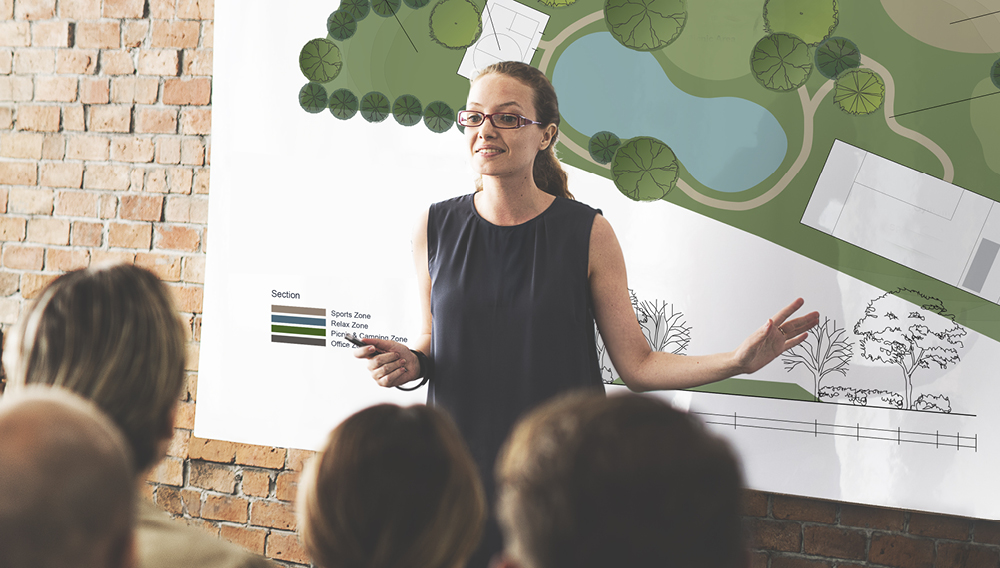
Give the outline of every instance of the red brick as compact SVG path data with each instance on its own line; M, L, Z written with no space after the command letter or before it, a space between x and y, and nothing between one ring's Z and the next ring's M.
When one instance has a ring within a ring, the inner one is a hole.
M39 101L64 102L73 102L77 100L78 84L78 80L74 77L52 76L37 76L35 80L35 95L34 100Z
M99 217L103 219L110 219L116 217L118 201L117 196L108 194L100 195L99 204Z
M156 48L194 48L198 46L200 34L200 23L196 21L153 20L150 46Z
M236 453L235 458L237 464L274 469L279 469L285 464L286 450L281 448L275 448L241 443L236 445ZM201 312L201 309L193 310L182 310L183 311L190 311ZM200 291L201 287L196 289Z
M159 221L161 218L163 198L159 196L145 195L123 195L121 198L120 215L121 219L147 221Z
M190 194L192 190L193 182L193 170L188 168L172 168L168 170L168 176L167 180L168 184L167 190L171 193Z
M90 251L82 250L52 249L48 249L46 253L46 270L52 271L65 272L85 268L90 265Z
M108 160L110 144L110 140L107 136L87 135L73 135L68 138L67 145L67 158L75 160L102 161Z
M188 343L186 352L185 369L187 371L197 371L198 369L200 349L200 345L196 343ZM180 307L183 312L184 306L182 304ZM199 310L200 312L200 305Z
M177 128L177 110L169 108L145 107L138 107L136 111L136 133L153 133L172 134L176 132Z
M55 66L55 52L51 49L33 49L19 49L14 52L13 67L14 73L26 75L35 74L50 74L54 72Z
M176 14L178 18L184 19L205 20L212 20L214 17L214 0L177 0Z
M210 495L206 495L204 504L202 506L201 516L205 519L245 523L248 519L248 502L245 498L230 496Z
M25 218L13 217L6 215L0 216L0 241L5 242L16 241L20 241L24 240L26 233L26 225L27 221Z
M897 535L876 533L872 535L868 559L870 563L886 565L895 568L932 568L934 556L934 545L933 541Z
M111 159L115 161L134 162L152 162L154 155L154 145L152 139L143 137L125 137L123 138L115 138L111 146Z
M751 551L749 553L749 568L768 568L769 564L768 562L769 558L767 552Z
M200 139L185 138L181 143L181 162L186 165L190 165L199 166L204 165L205 155L205 148L203 143Z
M177 76L180 70L178 52L177 50L167 49L149 49L140 51L138 61L138 71L140 75L163 76Z
M129 51L112 51L102 50L100 55L101 61L101 70L103 74L112 76L121 75L130 75L136 71L135 64ZM118 100L115 102L132 102L126 101Z
M167 255L155 253L142 252L136 254L135 264L153 272L162 280L170 282L175 282L181 280L181 257L173 255Z
M772 555L771 560L771 568L833 568L833 564L829 562L820 560L815 560L796 556L776 555Z
M168 455L183 459L187 458L189 451L189 444L191 436L191 431L175 427L174 434L168 447L167 454Z
M298 471L302 471L305 463L318 453L310 450L292 449L287 450L287 458L285 467L287 470Z
M95 105L90 107L89 118L89 130L97 132L108 132L127 133L131 131L132 117L131 107L123 105ZM116 156L112 157L120 160L122 155ZM117 144L113 146L113 150L116 148Z
M198 78L194 79L167 79L164 84L163 95L163 104L172 105L208 105L211 101L211 79L207 78Z
M32 45L39 47L50 47L65 48L70 47L70 22L65 21L36 22L32 27Z
M290 502L295 501L297 495L299 478L301 474L298 472L280 472L276 478L275 497L280 500Z
M40 184L48 187L79 188L82 186L83 174L83 163L65 162L57 162L55 163L43 163L40 167Z
M211 109L186 108L181 111L181 133L189 135L207 135L211 133Z
M60 0L59 4L60 16L65 19L84 20L91 20L100 18L101 14L101 3L96 0Z
M131 20L124 23L122 38L123 47L128 48L137 48L141 46L148 36L150 24L149 20Z
M87 78L81 80L80 89L80 102L86 104L107 104L110 100L110 81L106 78Z
M236 451L236 444L232 442L216 440L205 439L192 436L189 445L189 455L190 459L198 459L222 463L234 463Z
M745 524L750 549L792 552L800 552L802 543L801 524L794 522L774 521L765 519L746 519Z
M181 157L181 138L174 136L160 136L155 139L156 147L156 163L161 164L179 164Z
M0 155L6 158L37 160L41 159L42 155L42 147L44 135L40 133L30 132L8 132L0 136Z
M191 373L186 377L184 389L186 397L185 400L196 401L197 395L197 374ZM200 341L200 337L195 337L194 341ZM200 319L199 317L194 319Z
M93 265L118 264L129 264L133 263L135 254L133 252L117 250L117 251L95 249L91 251L91 261Z
M75 246L83 246L98 247L102 245L103 225L100 223L78 222L73 222L71 229L71 244Z
M44 248L35 246L22 246L7 244L3 248L3 266L10 269L39 271L43 268L44 258Z
M213 538L219 538L219 527L218 523L213 522L201 519L191 518L183 518L182 521L189 526L205 533Z
M186 256L183 260L181 279L187 283L191 283L204 284L205 274L205 256ZM198 333L200 331L200 319L196 321ZM196 341L200 341L200 336L196 333L194 339Z
M11 272L0 272L0 296L7 297L12 295L19 290L19 275ZM3 319L2 316L3 309L0 307L0 319ZM17 314L17 310L14 310L15 320ZM5 319L3 323L7 323Z
M866 560L867 537L865 533L861 531L829 526L822 526L808 525L803 528L804 538L804 553L841 559Z
M13 128L14 122L14 108L9 106L0 107L0 130L9 130Z
M109 229L109 246L114 247L143 249L148 250L150 247L152 228L149 223L111 223Z
M266 552L266 556L273 559L284 562L292 562L302 564L310 564L310 558L301 542L295 533L287 533L275 531L271 531L267 538Z
M264 529L253 528L236 525L222 524L220 534L222 538L251 552L260 555L265 554L265 541L268 531Z
M191 49L184 50L182 59L183 63L183 75L188 76L206 76L211 77L213 73L213 50L209 49Z
M207 217L208 203L206 199L195 197L169 197L164 208L164 220L170 222L207 224Z
M64 131L74 131L81 132L85 130L85 117L84 106L81 104L64 105L62 115L62 125Z
M83 183L84 188L105 190L122 191L129 189L130 185L130 167L122 165L93 164L86 166Z
M34 96L34 84L31 77L0 76L0 101L30 101Z
M158 486L156 493L156 502L157 506L173 515L178 516L187 514L193 517L199 517L201 513L201 493L199 492L187 489L179 490L175 488L167 486Z
M158 484L175 486L179 487L183 485L183 461L177 458L166 456L150 471L145 480Z
M270 489L270 475L265 471L244 470L242 474L241 487L241 492L245 495L255 497L268 497Z
M43 218L33 218L28 221L26 240L32 242L55 245L69 245L69 229L70 223L67 219Z
M197 169L195 173L192 185L192 193L199 194L209 194L209 184L210 178L208 169Z
M971 535L972 521L966 518L926 514L915 512L911 514L908 531L911 534L936 538L944 538L954 540L969 541Z
M192 486L228 494L234 493L236 485L236 472L232 466L222 465L211 462L199 461L190 461L189 482Z
M175 427L185 429L192 430L194 426L195 405L193 403L178 401L177 404L175 416Z
M24 273L21 278L21 294L22 298L27 300L36 298L58 275L52 274Z
M62 134L44 134L42 150L42 158L46 160L63 160L65 157L66 137Z
M23 187L12 187L9 192L8 203L8 211L12 213L16 213L40 215L51 215L53 207L54 192L52 190Z
M935 568L995 567L1000 566L1000 553L994 548L981 545L943 542L939 542L934 564Z
M176 15L176 0L149 0L149 17L156 19L173 19Z
M27 22L11 22L0 22L0 46L19 47L26 47L30 46L30 24Z
M978 519L974 521L973 532L973 539L975 542L995 545L1000 545L1000 522Z
M71 191L64 191L57 194L55 209L55 214L82 217L93 217L97 212L98 196L91 192Z
M177 225L169 225L161 224L156 226L156 237L155 248L163 250L175 250L193 252L197 251L200 240L197 230L193 228Z
M85 48L114 49L121 47L120 32L120 27L119 22L78 22L76 25L75 36L75 43L77 47Z
M772 514L774 518L784 520L791 520L815 522L830 524L836 522L837 510L837 504L832 502L806 498L775 494L772 499Z
M144 0L104 0L103 5L103 17L117 19L125 18L132 19L140 19L144 17L144 10L145 4Z
M840 524L844 525L870 529L892 531L902 531L905 525L905 512L900 510L870 507L848 504L841 504Z
M56 73L66 75L91 75L96 72L98 60L98 50L73 49L59 49L56 54Z
M15 18L19 20L41 20L50 19L55 16L56 0L18 0L15 5Z
M0 184L13 185L35 185L37 182L37 166L35 162L0 161Z

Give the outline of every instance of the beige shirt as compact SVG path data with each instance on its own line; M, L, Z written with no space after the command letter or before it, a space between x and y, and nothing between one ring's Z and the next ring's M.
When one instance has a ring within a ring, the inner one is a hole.
M173 519L146 499L140 497L137 515L137 529L136 533L138 564L139 568L276 568L275 564L232 543L211 536L178 520Z

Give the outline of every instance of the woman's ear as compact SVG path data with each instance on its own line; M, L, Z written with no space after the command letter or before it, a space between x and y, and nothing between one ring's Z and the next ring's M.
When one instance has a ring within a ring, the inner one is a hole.
M539 151L546 150L552 142L558 131L558 126L554 124L548 124L543 130L542 137L540 142Z

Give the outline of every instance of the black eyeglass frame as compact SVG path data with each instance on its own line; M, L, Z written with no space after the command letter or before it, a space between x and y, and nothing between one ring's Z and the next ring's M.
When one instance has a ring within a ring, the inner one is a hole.
M490 122L495 128L502 129L516 129L535 124L541 125L541 122L535 121L514 113L508 113L504 112L487 114L479 111L469 110L463 110L458 112L456 122L460 125L467 128L477 128L483 125L488 118ZM493 116L512 116L517 117L518 121L513 125L500 125L494 120ZM475 125L471 125L464 123L466 117L470 115L477 115L482 117L482 122Z

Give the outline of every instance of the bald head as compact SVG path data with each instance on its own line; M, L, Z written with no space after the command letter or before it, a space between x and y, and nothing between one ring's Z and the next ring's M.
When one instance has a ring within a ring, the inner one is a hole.
M128 446L115 425L91 404L63 390L38 387L0 397L0 566L15 568L74 566L94 568L131 566L132 542L134 479Z

